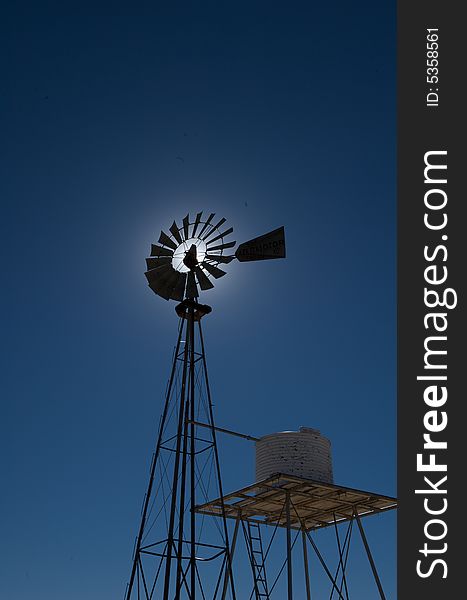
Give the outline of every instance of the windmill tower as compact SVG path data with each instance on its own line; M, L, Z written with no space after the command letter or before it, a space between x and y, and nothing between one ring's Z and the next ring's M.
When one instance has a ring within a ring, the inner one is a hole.
M205 291L214 287L213 281L227 274L221 267L236 259L242 262L285 257L284 227L240 245L234 255L226 254L237 242L226 240L234 230L230 228L221 230L225 222L224 217L216 222L214 212L205 219L200 211L192 221L187 214L180 228L174 221L167 234L162 230L157 244L152 244L145 274L151 289L164 299L177 301L176 311L179 318L178 334L154 453L152 459L147 490L144 498L139 529L136 538L130 577L125 596L126 600L232 599L237 599L232 561L232 546L222 501L219 514L209 517L198 512L197 506L224 496L213 411L202 328L202 319L211 312L211 308L198 302L199 290Z
M200 211L192 221L187 214L180 228L174 221L167 234L162 230L157 244L152 244L146 275L150 288L164 299L178 301L175 309L179 318L178 335L145 496L125 600L244 600L245 592L237 593L235 573L238 558L247 558L252 581L245 597L251 600L311 600L312 584L319 578L316 568L310 577L310 554L317 560L332 599L349 600L351 587L348 580L349 556L353 530L358 530L379 598L387 600L362 523L364 517L385 513L398 507L396 498L334 484L329 440L313 428L303 427L297 432L281 432L257 438L215 426L201 321L212 311L210 307L198 302L199 292L214 288L213 281L227 274L219 265L226 265L236 258L240 262L285 258L284 227L239 245L235 254L226 254L237 242L227 240L234 229L222 229L225 219L215 222L213 213L205 219ZM256 442L256 482L226 495L223 489L217 442L219 431ZM326 560L315 539L317 532L327 530L335 533L336 561ZM276 554L284 557L279 564L270 564L273 544L281 546ZM241 533L245 544L239 551Z

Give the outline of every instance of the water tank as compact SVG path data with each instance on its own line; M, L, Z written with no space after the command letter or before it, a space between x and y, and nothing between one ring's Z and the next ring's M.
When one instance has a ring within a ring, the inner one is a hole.
M331 445L329 440L321 434L318 430L306 427L300 427L299 431L287 431L270 434L262 437L256 443L256 482L267 478L276 473L288 474L328 483L333 483L331 451Z

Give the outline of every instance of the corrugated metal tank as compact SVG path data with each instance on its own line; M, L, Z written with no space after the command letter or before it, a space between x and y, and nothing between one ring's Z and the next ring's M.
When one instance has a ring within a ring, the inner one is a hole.
M333 483L333 477L330 441L314 428L300 427L299 431L287 431L270 434L262 437L256 443L256 482L265 479L276 473L288 474L328 483Z

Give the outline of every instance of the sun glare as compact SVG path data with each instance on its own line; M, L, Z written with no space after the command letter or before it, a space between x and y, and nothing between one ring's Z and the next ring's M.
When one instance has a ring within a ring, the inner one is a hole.
M197 247L197 260L199 264L204 260L206 253L206 243L202 240L198 238L190 238L180 244L174 252L172 263L173 268L178 271L183 273L189 271L189 268L182 262L186 254L193 244Z

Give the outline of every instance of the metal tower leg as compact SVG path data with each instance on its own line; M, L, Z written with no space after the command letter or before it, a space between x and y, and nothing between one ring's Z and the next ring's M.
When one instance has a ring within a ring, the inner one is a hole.
M139 562L139 555L146 522L149 503L153 487L157 462L160 452L164 430L168 414L169 406L177 364L177 359L180 349L184 325L183 320L181 320L179 330L168 387L163 412L161 419L155 453L153 455L147 492L145 495L141 520L140 526L135 546L131 575L126 594L126 600L130 599L134 583L136 573Z
M187 326L187 338L185 346L183 365L182 386L180 399L178 427L176 442L175 457L175 463L173 473L173 478L171 498L171 505L167 544L167 556L165 572L163 600L169 600L170 588L170 580L172 560L172 555L174 543L174 529L177 506L177 495L181 453L181 445L183 436L185 409L186 381L188 361L188 353L190 341L189 330ZM182 477L181 494L179 532L181 539L183 535L183 517L184 501L185 469L182 467ZM180 596L180 579L181 569L179 569L177 575L177 590L176 595ZM180 556L179 562L182 560Z
M346 566L346 561L344 558L345 547L347 543L348 539L348 535L347 535L344 543L344 547L341 546L338 528L335 513L334 516L334 526L336 538L337 547L339 555L339 561L337 570L336 575L336 580L341 569L342 571L342 576L340 589L341 593L344 586L346 598L349 599L349 594L348 590L345 570ZM333 595L334 589L332 589L331 594L331 599ZM350 525L349 527L348 534L350 531Z
M230 551L230 559L233 560L236 544L239 526L240 524L240 516L236 520ZM230 574L227 568L226 570L224 580L223 589L222 593L221 600L225 600L227 595L228 587L230 580Z
M291 534L290 509L290 492L286 491L285 496L286 494L286 528L287 550L287 571L288 593L288 600L293 600L293 589L292 566L292 557Z
M199 320L199 333L201 345L201 357L204 369L205 382L208 399L209 419L209 424L211 429L212 435L215 464L220 496L223 499L223 492L219 458L217 446L216 431L213 414L213 407L209 383L203 336L201 325L201 320ZM222 500L221 505L221 514L225 539L226 557L226 568L229 575L232 598L232 600L236 600L236 595L234 582L231 555L224 501Z
M316 544L307 530L306 535L321 564L332 584L332 589L335 590L341 600L345 600L345 599L340 590L335 579L331 573L318 548Z
M355 516L361 536L367 555L373 574L380 596L381 600L386 600L380 579L376 569L376 567L373 559L361 521L357 513Z
M190 481L191 485L190 494L190 534L191 538L190 551L190 580L191 600L195 600L196 596L196 515L195 511L196 501L195 460L196 456L195 443L195 427L194 423L195 415L195 346L194 341L195 335L194 322L195 318L194 313L194 307L189 308L189 316L188 323L190 334L190 397L191 399L189 416L187 410L187 418L186 425L188 428L188 417L191 421L190 426Z
M304 564L305 582L306 588L307 600L311 600L310 576L309 575L308 555L307 548L307 542L306 533L304 529L302 529L302 538L303 554Z

